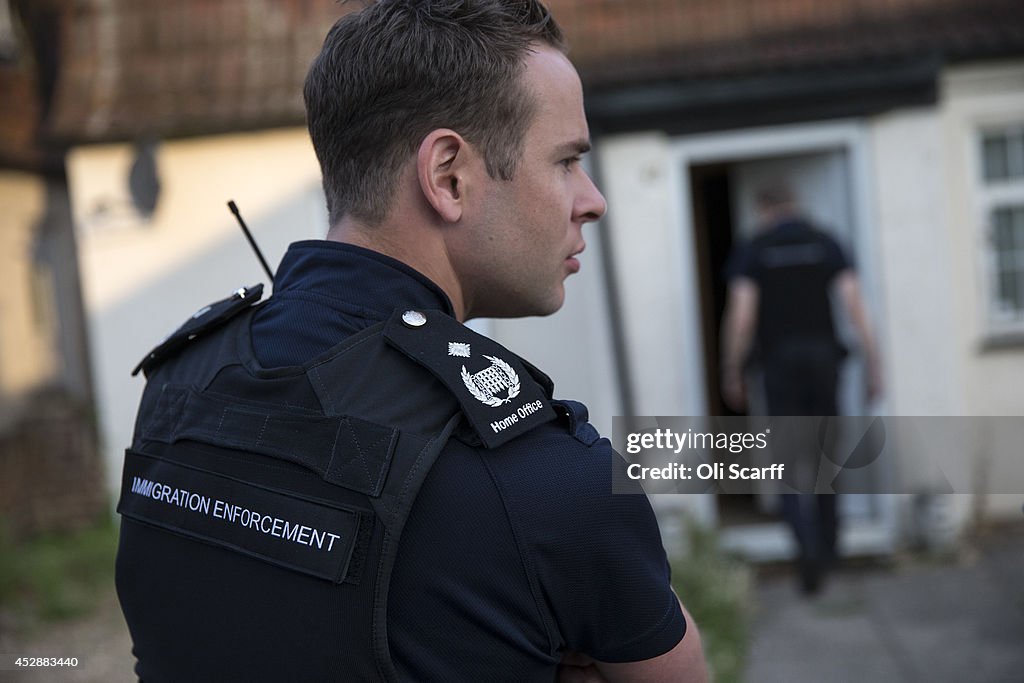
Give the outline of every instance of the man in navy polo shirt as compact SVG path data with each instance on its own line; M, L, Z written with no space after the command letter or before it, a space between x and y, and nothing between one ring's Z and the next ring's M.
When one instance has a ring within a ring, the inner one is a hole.
M272 676L280 656L309 661L331 648L321 667L300 669L322 680L481 681L705 681L699 633L673 592L655 518L644 495L611 495L611 481L624 462L588 423L581 404L552 400L550 381L533 366L459 324L472 318L548 315L562 307L565 279L580 269L584 224L601 218L606 202L579 163L590 147L579 78L566 56L561 31L545 7L533 0L382 0L337 22L310 70L305 88L309 130L323 173L330 225L326 240L293 243L277 271L273 297L242 314L244 325L225 323L241 341L219 344L216 330L180 358L147 368L150 387L161 376L165 395L140 411L132 484L121 493L126 519L119 559L119 589L143 677L158 681L172 669L202 677L222 666L216 657L232 657L248 679ZM304 452L306 442L337 454L339 447L311 436L348 401L335 435L362 455L341 469ZM222 450L195 450L209 472L195 474L173 443L160 458L143 452L178 440L187 433ZM202 520L202 497L221 493L249 518ZM323 482L301 477L300 466L361 497L339 511L324 500ZM450 404L456 413L439 436L418 434L407 425ZM436 440L444 444L413 494L395 485L398 471L416 473ZM176 568L164 584L174 597L141 605L140 595L168 563ZM343 651L364 636L378 660L375 675L354 674L363 650ZM145 497L148 471L173 481L157 503ZM336 566L327 560L329 532L353 559ZM167 499L180 490L201 508L168 512ZM349 595L350 614L331 607L330 580ZM373 610L372 628L349 630L344 626ZM403 462L401 448L410 438L427 444ZM391 368L367 375L357 363L337 371L353 353L364 366ZM206 542L175 539L173 563L162 543L174 535ZM404 525L378 537L378 530L401 515ZM177 427L164 429L167 411L181 413ZM279 491L273 468L296 490ZM158 619L191 625L172 629L152 625ZM197 382L191 366L214 367ZM166 393L183 376L188 391ZM261 619L260 601L276 606Z

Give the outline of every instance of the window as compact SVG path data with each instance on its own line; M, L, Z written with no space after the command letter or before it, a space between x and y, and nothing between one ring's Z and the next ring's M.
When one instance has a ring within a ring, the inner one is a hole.
M987 233L987 288L989 327L991 333L1024 332L1024 124L983 131L980 137L982 209Z

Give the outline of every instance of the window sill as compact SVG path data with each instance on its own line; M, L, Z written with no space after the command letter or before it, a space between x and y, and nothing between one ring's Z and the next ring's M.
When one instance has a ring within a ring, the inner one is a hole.
M979 347L980 352L987 352L1018 348L1024 349L1024 329L1012 330L992 332L984 336L980 342Z

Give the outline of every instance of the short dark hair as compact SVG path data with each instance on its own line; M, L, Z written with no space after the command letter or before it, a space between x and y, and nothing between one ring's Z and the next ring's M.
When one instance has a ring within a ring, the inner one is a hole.
M481 150L490 176L511 180L521 158L523 138L537 106L521 81L526 56L535 42L566 51L563 34L545 6L536 0L381 0L341 18L332 27L306 78L304 91L308 128L322 171L329 218L332 227L347 214L372 225L384 220L402 167L428 133L439 128L451 128Z

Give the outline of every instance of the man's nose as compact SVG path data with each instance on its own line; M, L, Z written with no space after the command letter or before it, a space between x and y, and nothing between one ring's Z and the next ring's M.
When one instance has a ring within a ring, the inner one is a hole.
M594 183L589 174L585 174L585 186L576 206L576 215L580 222L590 222L599 220L605 214L607 207L606 200Z

